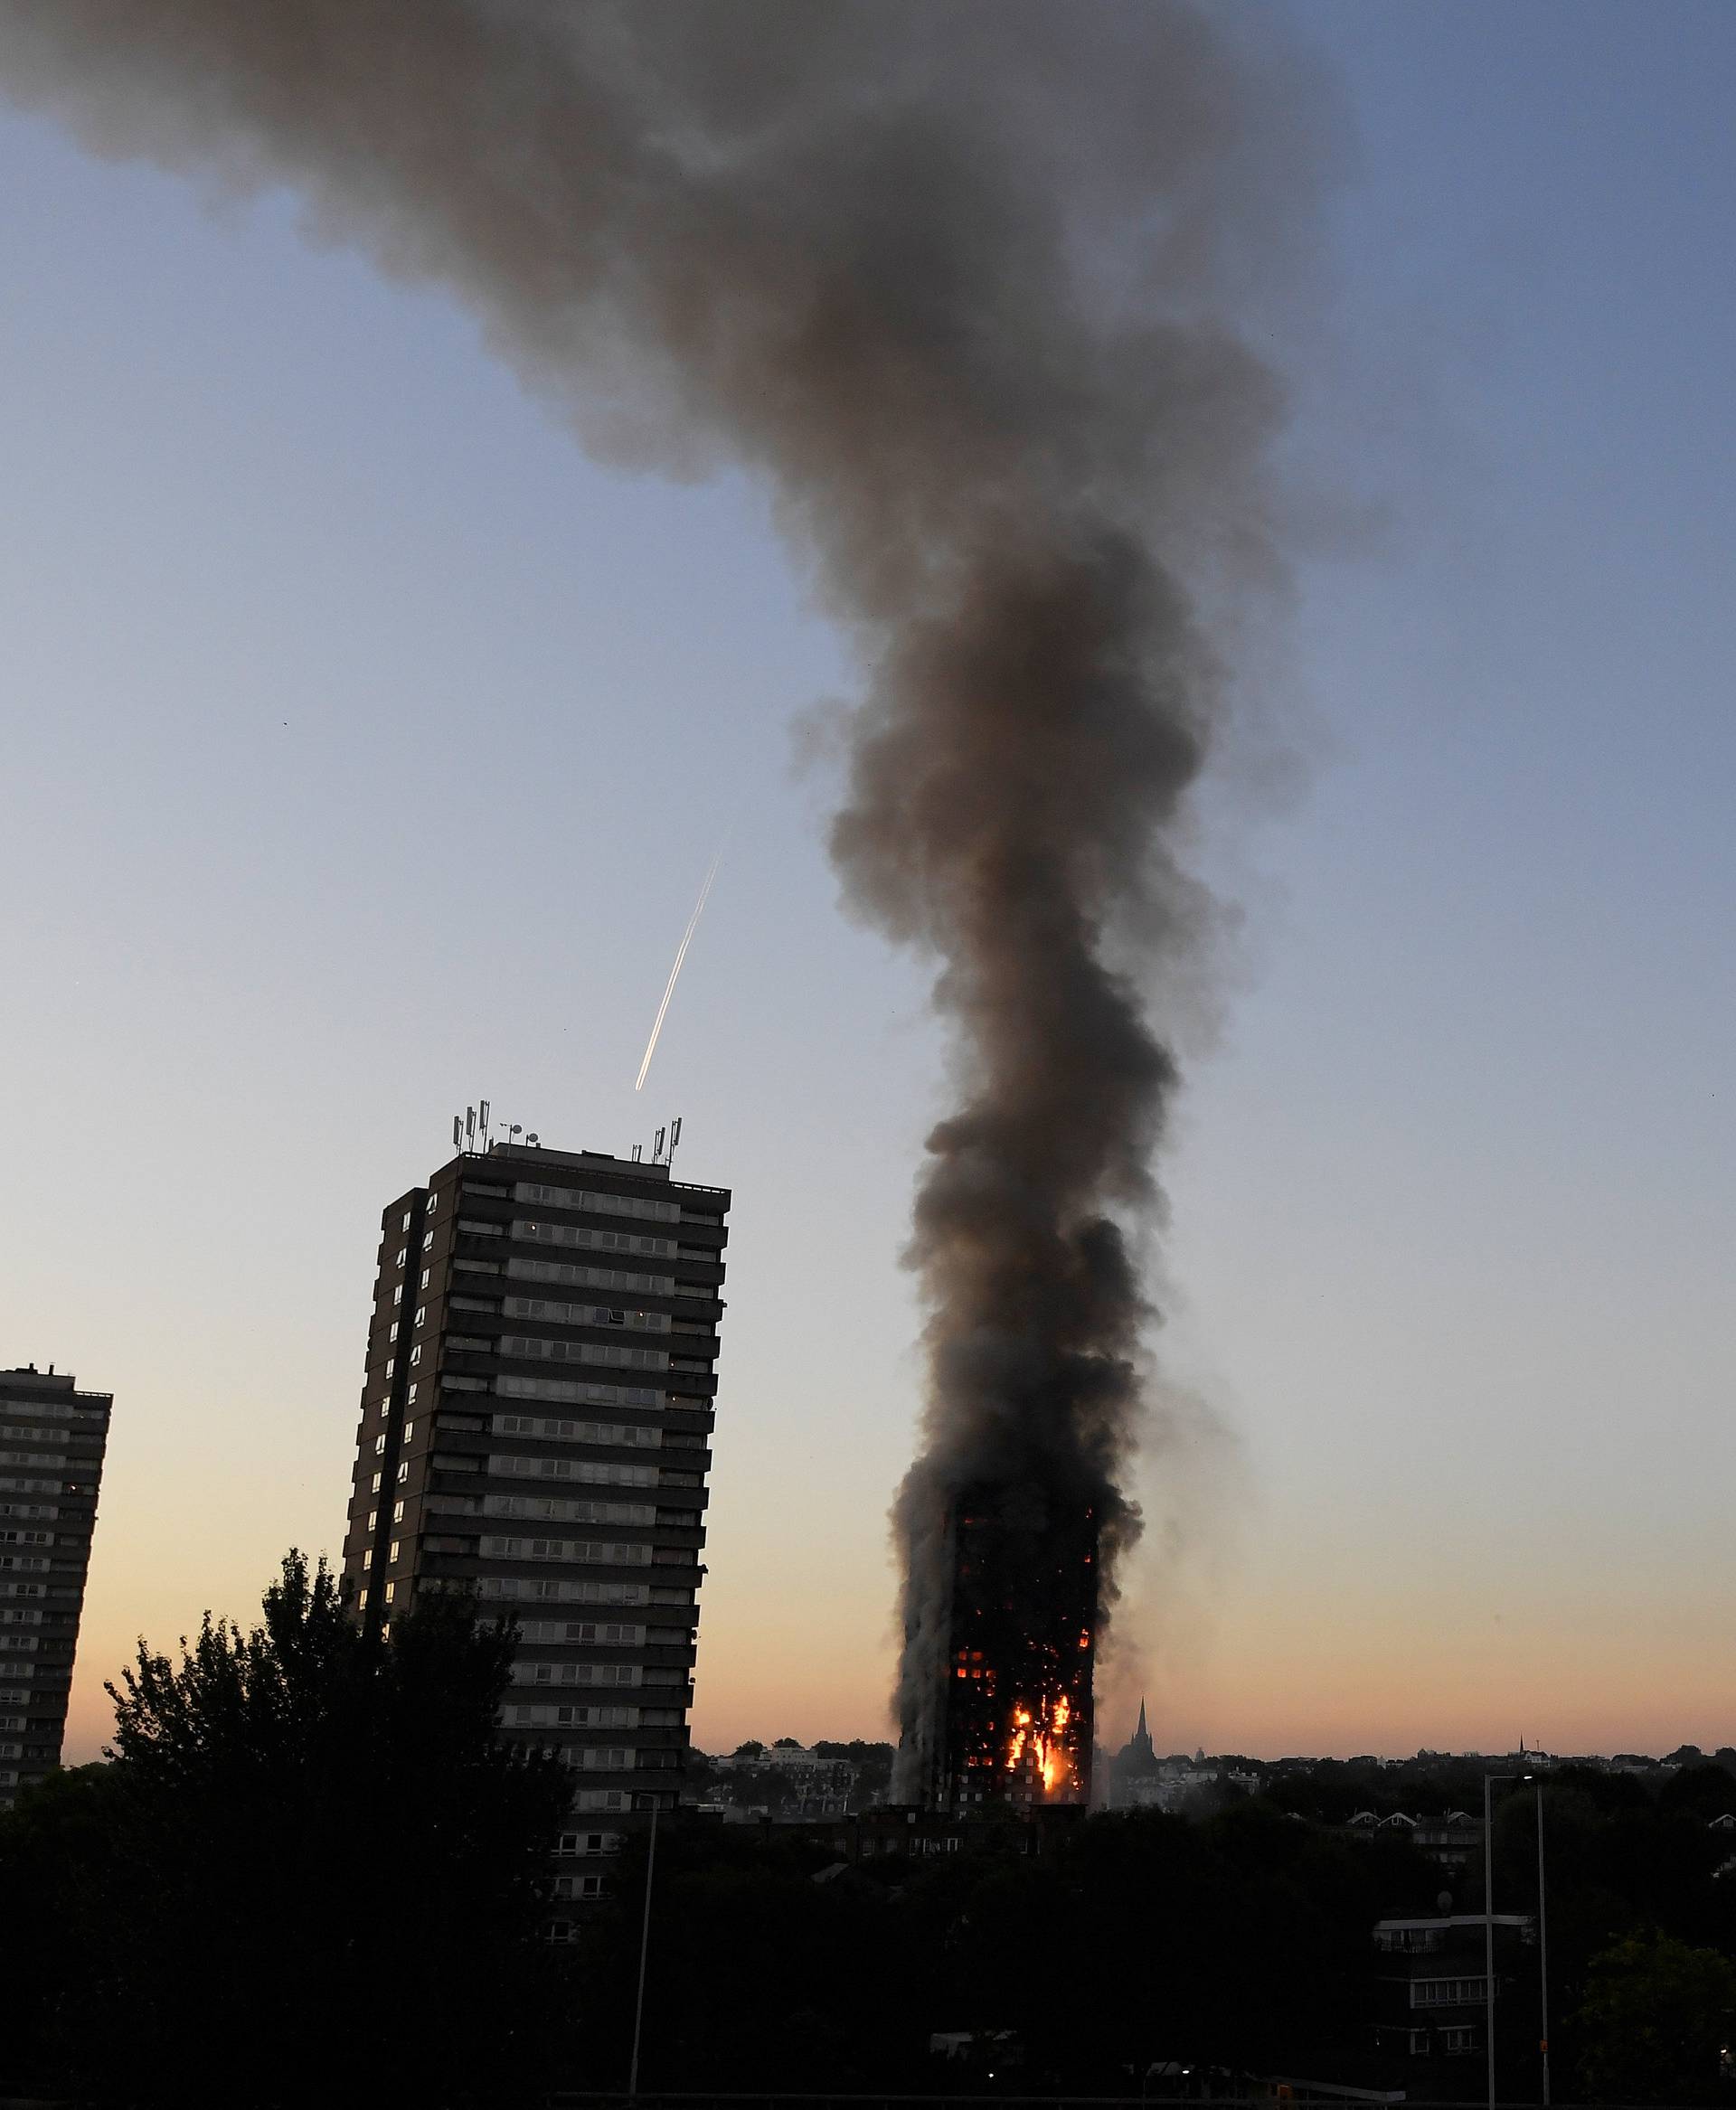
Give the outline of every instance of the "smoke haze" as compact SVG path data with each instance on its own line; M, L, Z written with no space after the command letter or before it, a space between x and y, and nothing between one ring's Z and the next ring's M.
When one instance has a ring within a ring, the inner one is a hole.
M1133 1256L1161 1212L1151 1167L1176 1079L1164 990L1201 943L1200 900L1181 860L1186 804L1222 715L1238 603L1278 579L1267 477L1280 393L1244 337L1264 264L1292 253L1313 178L1293 63L1263 14L1133 0L0 0L0 81L19 102L59 114L99 154L146 157L235 191L290 185L320 238L356 243L393 276L449 287L530 385L553 399L591 451L686 476L737 463L767 485L796 562L856 650L864 682L832 851L853 909L937 961L934 1002L950 1033L955 1110L929 1135L910 1252L930 1315L924 1447L898 1499L907 1640L900 1706L908 1739L920 1746L945 1663L945 1518L961 1489L991 1489L1024 1530L1084 1504L1097 1519L1106 1616L1116 1557L1138 1523L1120 1488L1139 1406L1138 1352L1152 1314Z

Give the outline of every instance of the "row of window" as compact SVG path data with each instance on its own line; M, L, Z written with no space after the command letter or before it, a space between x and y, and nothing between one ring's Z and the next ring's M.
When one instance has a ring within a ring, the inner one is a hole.
M13 1528L9 1521L14 1518L52 1517L56 1512L52 1505L0 1503L0 1517L8 1520L6 1528L0 1528L0 1543L16 1543L51 1545L54 1543L55 1534L45 1530Z
M1414 1980L1410 1986L1410 2005L1413 2008L1438 2006L1457 2006L1485 2002L1487 1997L1487 1979L1483 1975L1463 1977Z
M679 1284L673 1276L570 1263L510 1258L505 1270L509 1277L554 1286L668 1295L687 1294L709 1296L714 1294L709 1287Z
M641 1711L637 1706L598 1704L575 1704L555 1705L520 1704L509 1706L503 1710L503 1719L507 1726L551 1726L599 1729L637 1728L640 1726Z
M655 1426L597 1421L580 1421L510 1414L497 1414L491 1417L492 1434L617 1447L661 1448L663 1431Z
M621 1369L666 1370L671 1360L666 1350L637 1348L614 1343L596 1344L531 1336L503 1335L497 1342L498 1352L505 1358L521 1360L547 1360Z
M556 1851L561 1857L580 1857L610 1855L619 1852L622 1843L622 1834L612 1832L573 1832L561 1833Z
M539 1379L505 1375L495 1379L493 1389L499 1397L561 1403L612 1405L654 1408L661 1403L661 1394L656 1389L590 1381Z
M76 1421L105 1425L107 1420L107 1409L52 1402L32 1401L25 1405L22 1404L14 1410L27 1412L33 1417L43 1419Z
M647 1606L651 1601L649 1587L641 1582L602 1582L558 1578L482 1578L476 1586L480 1598L520 1602L559 1602L623 1606Z
M644 1221L681 1222L683 1210L675 1202L549 1185L521 1182L515 1185L512 1194L514 1201L631 1217Z
M589 1228L519 1219L512 1221L511 1237L520 1241L665 1259L675 1257L677 1248L674 1240L649 1236L593 1229ZM503 1226L482 1227L500 1236Z
M583 1460L490 1455L486 1461L486 1473L493 1477L519 1478L555 1478L598 1485L651 1488L660 1484L659 1467L653 1465L625 1465ZM569 1428L586 1425L566 1424ZM614 1442L613 1435L605 1440Z
M638 1623L580 1621L532 1621L520 1624L520 1637L524 1643L611 1645L640 1645L646 1640L647 1629ZM670 1637L677 1642L685 1638L681 1633L670 1629Z
M505 1299L504 1315L561 1324L618 1327L641 1332L665 1333L672 1331L672 1315L658 1310L637 1307L578 1304L514 1296Z
M578 1540L527 1537L484 1536L480 1542L481 1555L488 1559L558 1561L577 1564L601 1564L642 1567L652 1563L652 1548L648 1543Z
M58 1493L61 1491L59 1480L0 1475L0 1493Z
M622 1663L514 1663L512 1681L518 1684L562 1685L590 1687L637 1688L643 1681L641 1665Z
M627 1772L641 1769L668 1769L678 1766L680 1755L675 1750L566 1744L547 1744L531 1748L540 1749L542 1756L553 1757L571 1770Z
M659 1521L655 1505L524 1496L489 1495L482 1498L481 1513L490 1517L530 1519L552 1522L651 1526Z

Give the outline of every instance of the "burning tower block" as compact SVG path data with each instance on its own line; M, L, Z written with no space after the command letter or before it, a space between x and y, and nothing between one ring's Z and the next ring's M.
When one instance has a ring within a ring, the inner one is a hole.
M935 1696L924 1799L957 1815L1090 1802L1092 1741L1092 1680L1099 1587L1097 1520L1090 1507L1071 1509L1024 1485L1014 1488L975 1487L957 1496L949 1511L947 1550L951 1576L947 1656Z

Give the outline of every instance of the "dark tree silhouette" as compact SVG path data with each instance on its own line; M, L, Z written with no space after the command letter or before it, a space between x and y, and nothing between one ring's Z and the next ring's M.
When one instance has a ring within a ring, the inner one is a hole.
M110 1762L55 1777L0 1828L0 1876L27 1943L40 1943L20 2053L38 2068L14 2079L135 2104L257 2105L357 2103L390 2088L400 2099L434 2105L506 2102L536 2081L558 1987L542 1934L542 1877L570 1791L559 1766L511 1755L493 1734L514 1644L509 1628L482 1622L467 1597L428 1594L382 1644L362 1634L328 1570L290 1553L250 1632L209 1616L176 1662L141 1644L118 1689ZM33 1971L24 1953L4 1963Z

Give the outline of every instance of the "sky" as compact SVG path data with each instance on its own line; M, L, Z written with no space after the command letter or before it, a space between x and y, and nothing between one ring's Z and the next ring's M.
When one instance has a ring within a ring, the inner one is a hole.
M160 173L88 160L49 123L0 109L0 932L7 1002L0 1048L0 1363L52 1362L117 1399L66 1755L93 1756L109 1723L102 1691L141 1634L163 1647L212 1611L245 1615L286 1547L340 1547L381 1207L448 1156L451 1113L481 1097L556 1146L623 1151L682 1115L681 1176L735 1189L694 1741L886 1735L894 1642L887 1506L912 1449L919 1315L899 1259L921 1136L947 1099L920 970L840 915L822 836L835 783L815 728L856 678L741 478L680 485L596 467L490 355L466 315L304 236L291 199L227 204ZM1284 9L1336 87L1344 142L1320 258L1320 319L1279 355L1294 390L1290 462L1312 504L1260 739L1231 749L1203 796L1201 867L1236 916L1212 1037L1192 1032L1165 1179L1162 1389L1138 1477L1148 1521L1102 1673L1102 1731L1119 1743L1144 1691L1160 1750L1654 1749L1736 1741L1726 1667L1731 1597L1732 965L1732 433L1735 16L1723 5L1302 0ZM724 856L643 1094L631 1088L675 946L718 845Z

